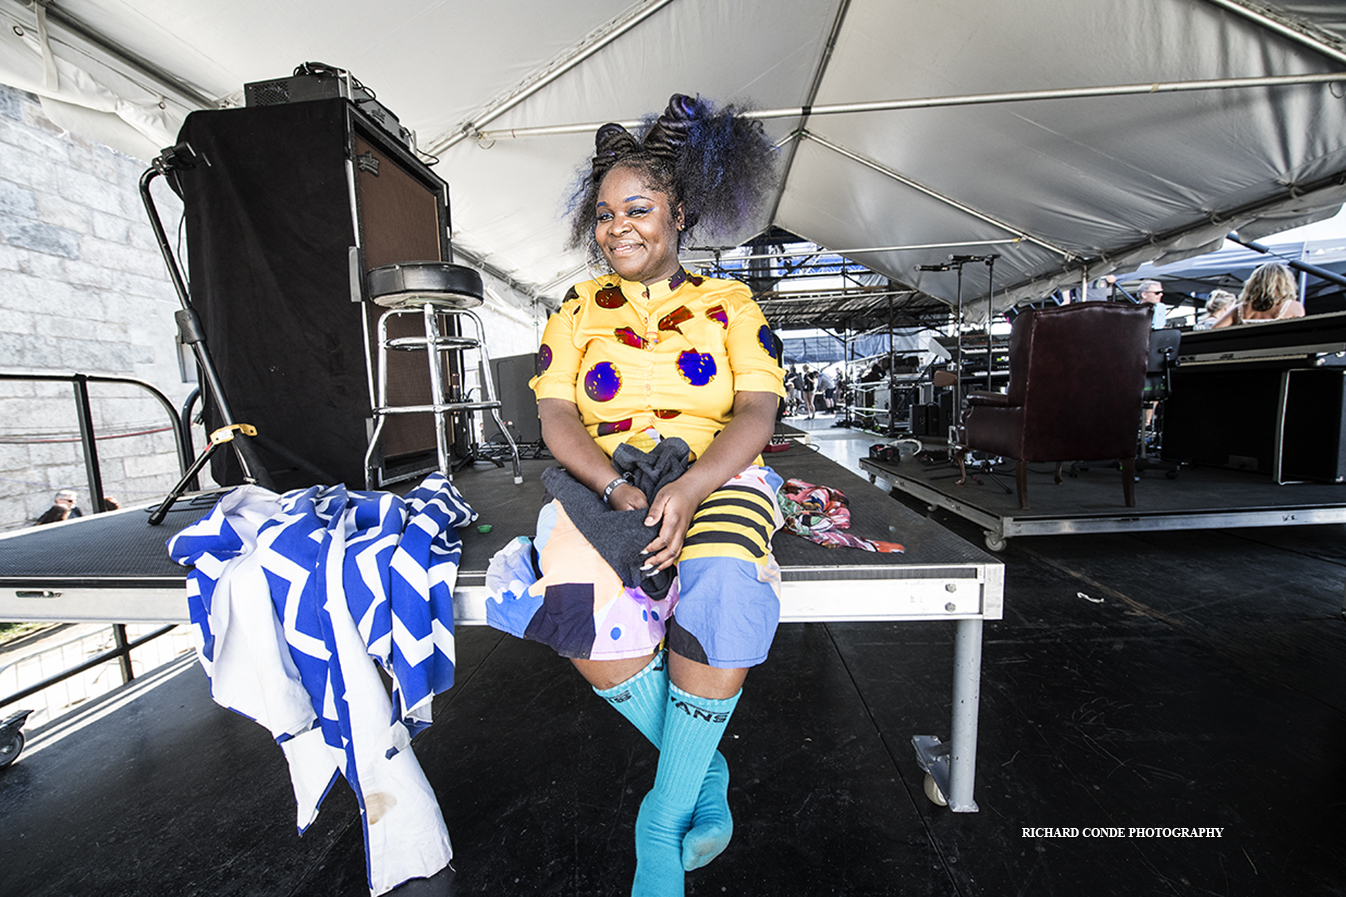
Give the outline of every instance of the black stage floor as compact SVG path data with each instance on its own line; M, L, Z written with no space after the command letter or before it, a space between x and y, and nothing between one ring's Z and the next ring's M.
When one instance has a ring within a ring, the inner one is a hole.
M919 506L944 509L983 528L986 547L999 552L1010 537L1089 533L1162 531L1346 523L1346 485L1323 483L1275 483L1269 475L1210 467L1183 467L1174 477L1161 468L1142 469L1135 485L1136 506L1125 506L1120 467L1100 463L1063 471L1062 484L1054 484L1055 464L1029 464L1027 482L1028 509L1020 509L1012 461L988 472L968 466L968 481L960 487L958 466L942 461L942 453L933 460L925 454L897 463L861 457L857 462L868 476L892 487Z
M769 662L753 672L722 748L731 767L736 833L728 853L688 878L687 895L1346 895L1346 624L1341 617L1346 558L1346 526L1316 526L1015 538L1006 551L1005 619L986 623L975 814L955 814L927 802L907 738L913 731L944 731L948 723L951 624L810 624L782 626ZM33 734L26 754L0 776L0 895L357 895L365 892L361 832L350 790L338 782L309 833L296 838L285 762L262 728L211 704L200 668L187 658ZM419 887L420 894L597 896L629 894L635 812L653 777L655 753L548 650L476 627L459 629L457 685L436 701L436 722L414 745L441 802L455 848L455 874ZM981 529L942 511L935 517L978 545ZM1221 837L1197 839L1131 829L1218 829Z
M1171 479L1165 473L1173 467L1142 469L1135 485L1136 505L1132 508L1125 507L1120 470L1116 464L1085 465L1073 474L1069 464L1063 469L1061 485L1054 484L1055 464L1030 464L1028 478L1029 510L1020 510L1016 493L1014 462L996 466L994 479L968 464L969 482L958 487L959 469L938 459L933 464L921 457L893 465L884 465L894 474L927 484L987 513L1027 520L1090 515L1142 516L1192 512L1233 513L1262 508L1346 508L1346 485L1322 483L1287 483L1279 486L1267 474L1211 467L1184 467Z

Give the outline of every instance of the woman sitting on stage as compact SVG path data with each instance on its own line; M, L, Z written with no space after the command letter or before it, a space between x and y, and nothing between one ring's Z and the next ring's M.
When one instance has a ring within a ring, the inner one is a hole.
M1305 316L1305 309L1297 299L1298 291L1294 277L1285 265L1277 263L1267 263L1258 267L1245 283L1239 301L1220 319L1212 325L1212 329L1245 323L1254 323Z
M661 751L654 786L642 802L636 825L635 895L683 895L683 875L718 856L731 838L727 764L716 749L741 692L748 668L765 660L779 618L779 570L771 554L771 536L782 523L774 495L782 482L758 457L773 432L784 377L773 335L744 283L691 275L678 260L679 245L686 234L733 234L761 205L775 179L774 153L759 124L679 94L640 138L611 123L596 133L596 154L582 180L572 238L610 266L612 272L575 285L545 327L534 381L545 443L570 477L543 476L554 499L541 510L534 544L540 578L491 602L498 628L550 644ZM677 469L646 494L630 472L653 457L662 471L672 457ZM634 568L618 557L624 519L637 527ZM531 566L502 556L494 560L527 583Z

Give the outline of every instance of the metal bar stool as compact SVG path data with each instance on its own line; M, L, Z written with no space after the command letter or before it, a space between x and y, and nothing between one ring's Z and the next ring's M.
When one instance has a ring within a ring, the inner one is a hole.
M425 261L393 264L372 269L367 273L366 290L373 303L388 309L380 316L377 327L378 351L378 398L373 412L376 423L365 458L366 487L373 489L373 460L377 452L387 414L429 413L434 416L439 471L450 478L448 416L462 412L489 411L510 448L515 485L523 483L517 447L498 413L502 403L496 398L482 322L470 309L483 304L483 284L480 275L472 269L450 263ZM431 405L389 406L387 391L387 360L389 351L426 351L431 389ZM483 401L471 402L445 400L440 352L462 352L476 349L480 354ZM400 315L421 315L424 322L424 336L388 338L387 320ZM462 323L471 321L475 335L467 335ZM441 329L441 320L455 322L457 326Z

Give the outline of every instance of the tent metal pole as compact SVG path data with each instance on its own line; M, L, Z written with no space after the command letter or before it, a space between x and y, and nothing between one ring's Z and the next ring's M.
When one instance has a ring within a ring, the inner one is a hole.
M1075 257L1074 253L1036 237L932 189L877 162L810 132L805 132L804 136L832 151L962 212L1017 236L1023 240L1033 243L1068 260Z
M842 0L837 9L824 49L814 73L804 106L800 108L796 133L807 127L810 110L821 87L823 79L829 65L850 5L850 0ZM781 170L778 189L771 205L768 221L775 220L795 158L799 143L792 135L786 140L789 144Z
M744 117L762 120L797 117L807 113L810 117L843 114L1069 99L1084 99L1104 97L1323 84L1346 81L1346 71L1292 75L1147 83L947 96L748 111ZM603 122L531 127L481 132L478 136L484 140L587 133L595 132ZM639 126L640 120L619 123L628 128ZM448 146L470 135L465 133L456 136ZM797 136L810 136L801 129Z
M1260 26L1277 33L1311 49L1337 62L1346 63L1346 53L1315 38L1301 29L1261 11L1252 9L1235 0L1207 0L1207 2L1252 21Z
M541 78L520 88L515 93L474 120L462 125L459 132L442 141L431 145L430 150L432 154L442 153L468 137L482 136L479 128L504 114L582 63L675 1L673 0L658 0L643 9L567 59L553 66Z
M1245 217L1254 217L1267 210L1272 209L1292 199L1298 201L1319 191L1346 185L1346 172L1339 172L1316 180L1289 185L1283 194L1230 209L1208 213L1208 217L1200 222L1149 235L1145 239L1122 247L1110 253L1112 258L1123 258L1138 250L1165 243L1213 223L1228 222ZM1086 279L1091 267L1109 260L1106 258L1077 256L1052 271L1040 273L1031 278L1002 288L1002 296L1011 295L1031 286L1041 295L1072 281L1078 269ZM1116 266L1105 267L1104 272L1114 270Z
M821 255L837 255L849 258L864 253L870 253L935 249L948 249L964 247L1004 245L1022 242L1021 237L992 240L966 241L869 247L842 249L825 249L793 250L774 253L733 256L724 261L736 261ZM696 264L713 262L714 258L684 258L684 264Z
M207 96L162 68L102 34L86 22L53 3L42 3L47 18L121 62L137 70L202 109L213 109L221 107L219 100Z

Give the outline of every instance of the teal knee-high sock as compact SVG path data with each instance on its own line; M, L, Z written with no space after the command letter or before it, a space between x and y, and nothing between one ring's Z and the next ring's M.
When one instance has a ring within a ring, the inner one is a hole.
M733 822L727 799L729 776L727 762L719 752L715 751L701 787L693 814L693 825L683 842L682 862L685 869L690 871L706 865L725 850L732 836ZM622 714L658 749L662 749L666 706L668 702L669 682L666 651L657 652L646 667L626 681L610 689L594 691Z
M664 717L669 685L666 650L655 653L650 662L632 677L610 689L602 690L594 688L595 693L609 703L625 717L657 748L661 747L663 739Z
M632 893L634 897L683 897L683 840L691 829L693 813L712 758L742 692L723 700L701 698L670 684L664 724L664 739L653 789L642 802L636 825L637 868Z

